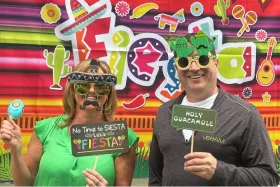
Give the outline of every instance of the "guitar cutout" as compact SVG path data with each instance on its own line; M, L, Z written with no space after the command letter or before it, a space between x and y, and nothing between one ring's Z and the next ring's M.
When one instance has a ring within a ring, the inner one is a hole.
M268 86L272 84L275 78L275 73L273 67L273 63L271 60L272 52L274 47L276 46L277 42L275 37L270 37L267 43L268 43L268 49L266 58L262 63L258 71L257 72L257 77L256 75L257 81L261 86Z

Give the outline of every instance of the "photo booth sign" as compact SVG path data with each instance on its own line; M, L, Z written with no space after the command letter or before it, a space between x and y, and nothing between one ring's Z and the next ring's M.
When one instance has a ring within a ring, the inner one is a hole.
M77 157L81 156L98 155L104 154L121 153L127 152L129 148L128 145L128 133L127 124L123 121L114 121L112 122L101 123L87 124L78 124L74 125L70 128L71 136L72 154Z

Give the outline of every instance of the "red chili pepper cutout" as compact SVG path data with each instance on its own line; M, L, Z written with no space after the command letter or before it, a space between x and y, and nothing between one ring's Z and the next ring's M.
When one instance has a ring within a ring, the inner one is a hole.
M147 94L142 95L144 94L140 94L131 101L127 103L123 102L122 105L125 109L132 110L138 109L139 108L143 106L144 106L144 105L146 102L146 98L149 97L149 93L145 93Z

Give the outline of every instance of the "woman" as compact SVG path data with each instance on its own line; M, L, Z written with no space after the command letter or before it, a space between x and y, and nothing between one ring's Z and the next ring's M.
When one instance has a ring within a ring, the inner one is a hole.
M12 173L15 185L20 186L87 186L127 186L131 185L136 157L136 151L138 138L132 130L128 129L129 152L121 154L107 154L99 155L95 171L93 168L97 156L93 156L73 157L71 150L71 137L69 129L75 124L88 124L99 123L113 120L117 105L115 85L116 83L116 77L112 74L110 69L106 62L100 61L92 60L80 63L70 75L66 84L64 94L63 103L65 114L60 116L43 120L37 123L31 138L25 158L22 157L22 145L20 128L15 123L10 116L8 120L3 121L0 132L0 138L10 147L12 164ZM102 79L106 76L106 80Z

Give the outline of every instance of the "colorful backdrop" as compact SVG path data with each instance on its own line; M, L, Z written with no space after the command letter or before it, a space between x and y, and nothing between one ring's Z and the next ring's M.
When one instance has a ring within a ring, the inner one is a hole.
M219 65L218 79L222 88L254 104L259 110L262 115L271 139L278 171L280 171L280 114L280 97L279 93L280 81L280 46L277 42L280 37L280 15L279 0L140 0L126 0L122 1L110 0L0 0L0 107L0 122L7 118L7 107L12 100L19 99L24 102L24 115L16 121L22 129L24 145L23 153L26 153L27 146L36 121L63 113L62 103L63 91L67 75L80 61L90 58L99 58L108 62L113 71L117 76L118 109L116 119L126 120L131 128L140 136L139 151L134 177L148 177L148 167L149 147L155 115L159 106L163 103L177 96L182 90L173 65L174 61L172 51L175 47L180 45L176 37L202 30L211 38L215 37L214 43L218 53ZM9 148L1 142L0 147L0 180L11 180Z

